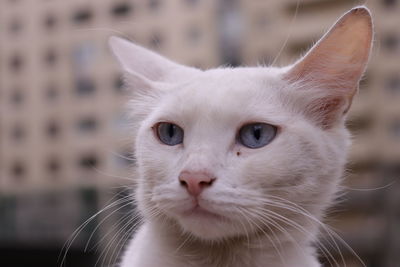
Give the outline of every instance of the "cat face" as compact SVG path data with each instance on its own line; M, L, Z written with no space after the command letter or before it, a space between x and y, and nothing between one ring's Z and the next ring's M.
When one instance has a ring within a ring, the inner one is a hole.
M280 77L279 70L269 69L218 69L201 73L190 81L169 89L168 94L161 98L159 105L143 122L138 133L136 148L141 174L138 191L146 210L156 210L164 215L174 219L187 231L201 238L217 238L257 231L256 225L260 225L265 219L263 210L272 208L265 202L273 202L277 199L272 197L282 197L299 204L310 205L318 198L318 205L324 205L332 194L344 162L344 155L347 144L347 135L342 129L327 133L307 120L303 114L294 113L286 103L282 88L285 84ZM263 123L276 127L276 134L268 144L259 148L250 148L241 142L239 136L241 127L253 123ZM161 142L155 128L161 122L173 123L183 130L183 142L172 146ZM193 175L202 173L214 179L211 185L205 186L200 194L195 196L189 192L187 186L183 185L179 178L185 172Z
M208 240L219 240L229 237L268 233L276 235L285 235L285 231L306 229L329 203L336 191L345 161L349 138L343 122L368 58L372 38L371 21L368 11L359 8L346 13L323 39L302 59L292 66L284 68L228 68L203 71L178 65L142 48L121 39L112 38L110 42L114 52L126 71L127 84L134 89L132 108L137 124L135 148L139 174L136 195L141 213L151 221L164 220L178 225L182 230L198 238Z

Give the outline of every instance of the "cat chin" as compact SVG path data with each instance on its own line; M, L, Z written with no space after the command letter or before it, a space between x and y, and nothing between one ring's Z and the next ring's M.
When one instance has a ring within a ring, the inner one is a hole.
M211 241L215 241L224 239L236 236L241 235L239 228L235 223L226 218L216 214L205 212L194 213L181 215L177 218L178 223L181 227L185 233L191 234L193 236L203 240Z

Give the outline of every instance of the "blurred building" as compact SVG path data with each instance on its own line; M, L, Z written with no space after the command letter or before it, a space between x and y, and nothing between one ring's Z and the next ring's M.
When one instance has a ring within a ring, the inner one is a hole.
M107 45L107 38L114 34L122 35L171 57L180 62L201 67L209 67L218 64L214 8L211 1L40 1L17 0L1 2L1 23L3 27L1 39L1 82L2 106L6 112L1 112L2 134L2 149L1 190L5 192L70 186L93 185L114 183L116 179L109 179L106 170L117 176L124 164L129 163L131 154L122 141L127 135L124 113L125 94L115 60L110 57Z
M107 39L111 34L125 37L182 63L202 68L208 68L226 64L235 65L284 65L292 62L308 49L334 22L344 12L362 1L304 0L299 2L294 0L255 1L235 0L145 0L71 0L67 1L57 0L5 0L0 3L0 249L24 244L28 247L49 244L60 245L81 222L102 207L115 194L120 199L127 194L119 187L130 183L133 160L128 123L123 109L129 95L122 86L119 70L107 47ZM362 257L369 266L394 266L400 259L397 252L400 248L400 213L399 184L394 182L400 179L400 32L400 0L374 0L367 3L375 18L376 40L371 63L351 112L348 125L355 136L350 158L349 173L346 183L349 189L338 214L333 214L332 224L341 231L348 242ZM80 249L93 229L88 227L75 243ZM116 218L104 223L105 227L112 226L121 215L117 213ZM343 248L346 257L354 259L349 251ZM355 260L352 266L361 266Z
M73 0L67 1L6 0L0 2L0 136L0 257L4 259L9 256L12 249L29 251L48 250L57 256L62 245L76 228L114 196L118 200L125 194L121 186L131 182L133 160L129 127L124 108L129 94L123 88L119 70L107 47L107 40L110 35L120 35L175 59L179 62L205 68L218 65L215 1L161 1L157 0L141 1L102 0L90 1ZM96 224L107 215L103 215L85 228L71 247L81 250ZM103 223L104 229L108 229L120 219L122 212ZM101 245L105 246L112 237L112 233Z

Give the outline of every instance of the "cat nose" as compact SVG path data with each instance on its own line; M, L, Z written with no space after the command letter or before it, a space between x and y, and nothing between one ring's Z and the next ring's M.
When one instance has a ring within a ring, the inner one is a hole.
M203 189L212 185L216 178L209 174L210 173L202 172L195 172L183 171L179 176L179 180L181 185L184 186L190 195L197 196L203 191Z

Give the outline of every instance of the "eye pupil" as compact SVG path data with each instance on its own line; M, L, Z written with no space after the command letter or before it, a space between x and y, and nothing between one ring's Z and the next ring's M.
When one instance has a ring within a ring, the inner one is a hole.
M258 140L260 140L261 135L261 131L260 127L255 126L254 129L254 137Z
M170 124L168 128L168 134L171 139L174 135L175 133L175 128L173 124Z

